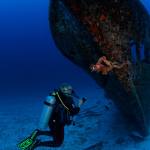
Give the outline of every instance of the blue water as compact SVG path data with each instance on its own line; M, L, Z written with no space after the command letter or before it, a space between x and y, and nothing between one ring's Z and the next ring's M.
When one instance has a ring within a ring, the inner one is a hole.
M26 106L21 106L21 99L20 99L23 95L35 97L40 96L46 96L49 90L59 86L63 82L68 82L78 89L82 89L84 91L85 87L91 89L87 86L94 85L94 81L81 69L73 64L62 55L56 47L52 38L49 27L48 20L48 8L49 0L0 0L0 104L1 108L7 107L5 109L6 114L9 113L13 113L14 110L18 109L18 111L14 113L13 121L15 120L15 116L18 120L24 120L21 116L19 119L18 115L23 108L26 115L30 112L30 116L32 119L32 112L35 116L36 114L30 110L33 108L26 108ZM0 131L5 133L7 138L11 133L5 130L3 123L5 123L6 119L9 123L8 130L15 134L11 129L15 126L19 128L15 130L18 134L20 128L24 128L25 124L21 124L23 125L18 127L18 126L10 121L11 117L4 116L5 119L1 119L0 126ZM150 13L150 0L141 0L145 6ZM9 147L3 149L0 145L0 150L13 150ZM8 102L10 108L8 111L7 106L3 104ZM15 101L15 104L11 106L10 101ZM92 93L89 89L88 93ZM34 109L38 112L38 108ZM96 137L94 134L92 138ZM0 113L4 113L1 110ZM23 136L20 134L20 138ZM16 145L13 142L12 145ZM20 98L15 98L18 96ZM19 106L16 104L19 103ZM25 122L28 123L28 120ZM30 100L32 101L32 97ZM32 127L35 125L31 125ZM0 136L0 140L2 139ZM16 140L14 137L14 141Z
M77 67L61 55L61 54L57 49L51 36L48 21L48 7L49 1L47 0L43 1L39 0L25 0L21 1L17 0L1 0L0 3L0 58L0 95L10 94L19 94L22 92L29 92L29 94L34 91L38 90L37 92L48 89L48 88L58 86L62 82L72 81L72 84L78 83L82 84L85 77L84 73ZM80 79L78 75L78 74L80 74Z
M47 89L51 85L58 85L62 82L68 80L76 83L80 83L85 77L84 73L79 68L74 65L61 55L59 51L58 51L50 34L50 30L48 24L48 0L43 1L41 0L1 0L0 3L0 66L0 95L5 93L5 92L9 93L10 92L18 94L18 89L20 92L32 90L37 87L37 90ZM150 0L142 0L143 4L145 5L146 9L150 11ZM81 73L80 78L76 75Z
M150 1L148 0L141 0L141 1L149 13L150 15Z

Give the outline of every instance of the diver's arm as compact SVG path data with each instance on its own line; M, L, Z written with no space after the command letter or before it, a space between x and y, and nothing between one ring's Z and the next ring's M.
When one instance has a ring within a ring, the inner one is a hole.
M118 63L114 62L115 63L111 63L113 64L113 68L120 69L124 66L124 64L120 64L120 66Z
M96 64L101 64L103 61L104 60L103 57L100 57L97 62Z
M120 69L124 67L124 66L129 64L128 60L127 62L121 63L123 64L118 64L117 62L113 62L113 68Z
M111 61L107 60L102 61L108 66L111 67L112 65Z
M71 113L71 115L75 115L79 113L81 105L83 105L83 104L86 100L87 99L83 98L81 100L80 98L78 105L74 105L76 104L73 102L72 102L70 111Z
M73 104L72 103L70 111L71 115L75 115L79 113L80 109L80 107L76 106Z

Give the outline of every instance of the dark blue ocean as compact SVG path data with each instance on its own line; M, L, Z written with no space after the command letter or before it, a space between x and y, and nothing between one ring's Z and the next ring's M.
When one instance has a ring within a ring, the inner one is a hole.
M48 9L49 1L20 1L15 0L13 1L5 0L0 1L0 19L1 17L0 26L0 91L0 95L9 95L13 94L20 95L22 92L30 95L31 93L45 91L47 92L46 89L57 86L62 82L68 81L76 84L84 84L83 80L85 76L84 75L81 70L74 65L61 55L61 54L57 49L51 36L48 21Z
M36 128L38 120L42 107L42 102L51 90L58 87L61 83L66 82L71 84L81 96L86 96L88 100L80 114L77 118L77 126L73 127L68 127L66 130L66 137L64 143L60 149L65 150L72 150L76 149L81 150L95 144L99 144L105 150L150 150L150 141L145 141L139 145L133 142L127 135L124 125L124 120L112 102L105 97L103 89L100 88L91 77L86 74L82 69L76 66L63 56L57 48L51 35L48 20L48 14L49 0L0 0L0 150L17 150L17 143L30 133ZM148 11L150 12L150 0L141 0ZM123 144L117 145L116 142L119 138L124 140ZM111 111L107 111L106 104L110 105ZM113 129L108 133L109 128ZM118 119L113 119L115 115ZM86 115L85 110L89 111ZM42 148L39 150L43 150L47 148Z

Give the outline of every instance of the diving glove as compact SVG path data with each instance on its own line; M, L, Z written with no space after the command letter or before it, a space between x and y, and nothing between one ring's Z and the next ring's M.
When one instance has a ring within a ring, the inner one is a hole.
M82 100L84 104L87 100L87 99L83 97Z
M83 98L79 100L79 101L78 107L82 107L80 106L82 105L88 100L85 98Z

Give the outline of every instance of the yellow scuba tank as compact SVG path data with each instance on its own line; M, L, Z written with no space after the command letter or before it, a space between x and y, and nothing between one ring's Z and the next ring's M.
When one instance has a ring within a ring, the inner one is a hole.
M47 96L46 100L44 101L44 105L43 110L41 114L39 125L40 130L41 129L44 129L48 127L48 124L53 111L54 106L56 102L56 100L54 96Z

